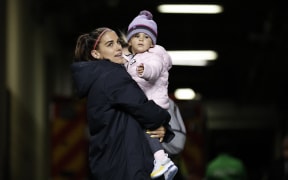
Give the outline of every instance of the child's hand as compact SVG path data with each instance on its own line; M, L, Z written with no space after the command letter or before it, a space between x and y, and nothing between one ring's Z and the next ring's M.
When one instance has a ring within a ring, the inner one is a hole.
M136 68L138 75L142 75L144 71L144 65L142 62L138 67L137 65L137 70Z

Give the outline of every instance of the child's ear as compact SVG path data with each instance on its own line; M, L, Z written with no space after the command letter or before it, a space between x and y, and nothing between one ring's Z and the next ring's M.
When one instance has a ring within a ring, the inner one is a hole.
M91 53L92 57L97 58L95 59L100 59L101 55L100 57L101 54L96 50L92 50Z

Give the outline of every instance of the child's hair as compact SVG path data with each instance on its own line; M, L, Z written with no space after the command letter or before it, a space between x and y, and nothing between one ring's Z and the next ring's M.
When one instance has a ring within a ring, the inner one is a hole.
M110 29L105 27L102 27L98 28L89 33L83 34L78 37L75 49L74 56L74 61L88 61L97 60L91 55L91 51L95 49L96 50L98 49L99 41L100 41L103 34Z

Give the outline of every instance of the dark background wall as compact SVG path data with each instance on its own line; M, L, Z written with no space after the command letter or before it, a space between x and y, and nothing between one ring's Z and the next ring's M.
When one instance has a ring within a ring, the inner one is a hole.
M142 9L151 10L158 25L159 35L157 41L168 50L183 49L191 49L195 50L210 49L218 52L219 58L213 63L206 67L193 67L173 66L170 72L170 80L169 91L171 95L177 87L191 87L203 97L200 101L205 110L205 139L205 155L208 161L217 154L218 145L238 150L239 156L245 160L250 168L251 174L257 174L261 170L253 168L255 163L261 160L260 155L267 159L267 165L279 155L281 137L287 132L287 53L287 10L283 0L259 2L242 1L232 2L223 0L211 2L224 5L224 13L216 15L195 15L159 14L156 8L161 1L145 1L141 2L121 0L97 1L93 0L52 1L44 0L38 1L30 0L23 2L19 0L0 0L0 19L3 25L0 31L0 131L1 135L0 158L0 179L47 179L50 175L51 162L50 155L51 120L50 107L58 97L74 98L74 94L69 67L72 61L75 42L78 35L100 26L107 26L119 31L125 31L129 23ZM200 3L193 1L185 1L189 3Z

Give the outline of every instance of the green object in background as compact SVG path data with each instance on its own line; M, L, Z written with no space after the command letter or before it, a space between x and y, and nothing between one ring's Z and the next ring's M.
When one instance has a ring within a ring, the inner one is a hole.
M246 180L246 171L245 167L243 163L240 159L233 157L227 154L220 154L213 160L208 164L206 172L206 180Z

